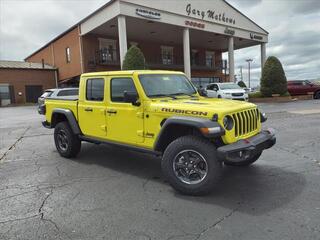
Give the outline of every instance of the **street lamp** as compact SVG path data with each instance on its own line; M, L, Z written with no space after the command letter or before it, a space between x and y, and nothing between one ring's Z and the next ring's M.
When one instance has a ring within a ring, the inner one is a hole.
M253 60L254 59L246 59L246 60L248 63L248 79L249 89L250 87L250 65Z

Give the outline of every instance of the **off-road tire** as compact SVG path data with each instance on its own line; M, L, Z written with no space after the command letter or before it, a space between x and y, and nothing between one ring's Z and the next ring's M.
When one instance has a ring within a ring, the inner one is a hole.
M232 162L225 160L224 163L225 165L232 166L238 166L243 167L248 166L252 164L259 159L262 153L263 152L260 152L258 153L250 158L249 158L246 160L239 162Z
M71 158L76 157L79 152L80 152L81 146L81 142L78 136L73 133L70 127L69 123L64 121L65 122L60 122L55 126L54 133L54 139L57 150L61 156L67 158ZM62 146L61 139L59 139L59 137L61 138L62 132L65 137L66 142L67 143Z
M320 99L320 90L316 92L314 94L314 99Z
M188 136L184 136L177 139L170 143L163 154L162 161L161 165L163 174L173 188L179 192L183 194L192 195L204 195L210 193L213 189L216 184L219 180L222 170L222 163L218 159L216 151L216 147L210 142L206 139L196 136L190 135ZM180 153L187 150L194 151L200 153L205 160L207 165L206 171L207 173L201 182L197 183L188 184L180 180L177 176L173 165L175 160Z

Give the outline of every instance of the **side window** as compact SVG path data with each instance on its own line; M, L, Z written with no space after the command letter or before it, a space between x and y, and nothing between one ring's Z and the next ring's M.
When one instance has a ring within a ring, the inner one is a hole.
M213 90L213 85L210 85L208 86L207 87L208 90Z
M216 91L220 90L219 89L218 85L214 84L213 86L213 90Z
M69 63L71 62L71 54L70 47L68 47L65 49L66 57L66 62Z
M64 90L60 91L57 95L58 96L69 96L78 95L78 90Z
M92 101L103 101L104 99L104 79L87 79L86 86L86 99Z
M111 101L114 102L124 102L124 92L132 92L137 93L133 80L130 78L113 78L115 79L111 79Z

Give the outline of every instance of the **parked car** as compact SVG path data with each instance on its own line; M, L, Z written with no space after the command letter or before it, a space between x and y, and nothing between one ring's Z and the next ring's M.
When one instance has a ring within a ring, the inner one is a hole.
M45 90L43 94L38 98L38 110L39 114L43 114L42 111L43 108L41 107L44 105L45 101L45 99L49 97L52 98L56 98L70 96L77 96L78 94L78 88L57 88L55 89L49 89Z
M248 100L248 94L245 89L241 88L238 84L232 83L213 83L208 85L207 84L206 93L207 91L207 96L211 98L221 98L246 101Z
M314 98L316 99L320 99L320 85L313 83L307 80L299 80L295 81L288 81L287 83L288 91L292 96L297 95L302 95L313 94Z

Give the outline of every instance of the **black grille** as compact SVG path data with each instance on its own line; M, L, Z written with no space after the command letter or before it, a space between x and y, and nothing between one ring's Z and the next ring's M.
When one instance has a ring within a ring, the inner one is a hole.
M237 97L242 96L245 94L241 93L232 93L232 96L239 96Z
M253 110L248 110L233 114L232 115L235 125L235 137L239 137L243 135L245 135L256 130L258 126L259 117L259 113L257 109L251 109Z

